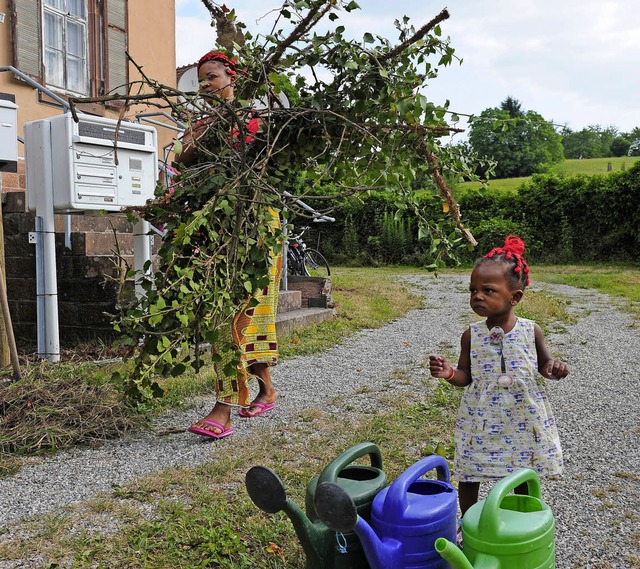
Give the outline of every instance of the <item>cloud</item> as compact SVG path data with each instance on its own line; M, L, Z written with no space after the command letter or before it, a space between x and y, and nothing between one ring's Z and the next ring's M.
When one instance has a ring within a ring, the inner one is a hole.
M635 0L521 0L510 2L502 0L450 0L439 5L418 0L391 2L387 0L358 0L362 9L350 14L341 13L338 23L346 26L351 36L360 39L366 30L393 40L398 36L392 22L406 14L416 27L425 23L447 6L451 16L441 26L444 37L450 37L457 56L463 58L464 64L441 69L439 76L425 92L436 104L451 100L451 108L461 113L479 114L485 108L498 106L508 94L522 101L523 108L536 111L549 120L565 123L578 130L591 124L614 125L624 132L640 125L640 106L636 104L640 87L640 74L636 71L640 49L640 11ZM215 30L211 28L209 14L199 0L176 0L177 57L178 66L193 63L215 43ZM280 1L244 0L237 5L238 18L254 32L266 33L273 18L270 12L280 6Z

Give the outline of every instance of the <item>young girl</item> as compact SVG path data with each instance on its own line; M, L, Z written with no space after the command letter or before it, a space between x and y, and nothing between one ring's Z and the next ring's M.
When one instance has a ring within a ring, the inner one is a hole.
M480 482L498 480L520 468L533 468L538 474L555 475L562 473L563 461L559 438L544 386L539 383L538 373L548 379L562 379L570 372L565 362L551 358L542 331L535 322L515 316L514 308L520 301L529 282L529 268L523 256L525 244L519 237L509 235L503 247L494 249L476 262L470 281L470 305L473 311L487 320L472 324L462 335L460 358L456 369L443 357L430 355L430 371L433 377L441 378L458 387L467 387L463 395L455 431L455 448L454 471L459 480L459 499L462 516L477 501ZM527 493L525 484L516 489L516 493Z

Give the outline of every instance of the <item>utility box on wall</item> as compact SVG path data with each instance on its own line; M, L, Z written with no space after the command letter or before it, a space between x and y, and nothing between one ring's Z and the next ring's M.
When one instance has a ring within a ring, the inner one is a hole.
M18 105L11 101L0 98L0 171L17 172L16 168L18 155L17 122L17 113Z
M110 211L121 211L124 207L144 205L148 199L153 199L157 174L157 131L150 126L100 117L80 115L78 123L70 113L24 123L27 188L27 209L36 211L38 192L45 191L39 181L50 176L41 170L46 164L51 163L51 183L53 194L53 207L55 212ZM50 160L44 156L50 152Z

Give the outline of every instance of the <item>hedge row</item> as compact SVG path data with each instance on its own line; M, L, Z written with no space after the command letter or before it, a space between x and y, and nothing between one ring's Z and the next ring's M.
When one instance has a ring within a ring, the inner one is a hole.
M479 246L472 252L462 250L459 260L467 262L494 246L501 245L505 235L511 233L519 234L528 243L527 254L530 261L565 263L599 261L640 262L640 161L627 171L591 176L534 175L515 195L490 190L469 192L458 198L465 224L479 241ZM306 242L312 247L319 247L332 264L409 264L423 266L434 262L430 243L417 238L418 225L414 216L405 213L398 221L394 216L397 207L387 196L376 195L338 209L335 223L313 225ZM425 198L425 210L432 213L434 222L440 217L438 199Z

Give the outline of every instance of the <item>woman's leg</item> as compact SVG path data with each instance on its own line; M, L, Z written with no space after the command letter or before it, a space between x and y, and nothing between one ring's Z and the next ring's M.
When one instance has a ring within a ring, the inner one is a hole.
M206 421L211 421L223 426L225 430L229 429L231 424L230 418L231 410L231 406L218 401L208 415L198 421L192 425L202 429L210 431L215 434L221 434L221 429L212 425L204 423Z
M528 483L527 484L526 482L521 484L514 489L514 493L520 495L527 495L529 494Z
M459 482L458 489L458 494L460 507L462 516L466 513L466 511L478 501L479 490L480 482Z
M255 363L249 366L249 372L257 377L259 381L259 393L245 412L247 415L252 415L260 411L260 408L252 404L258 402L268 404L273 403L277 400L278 394L273 384L270 373L270 366L265 363Z

